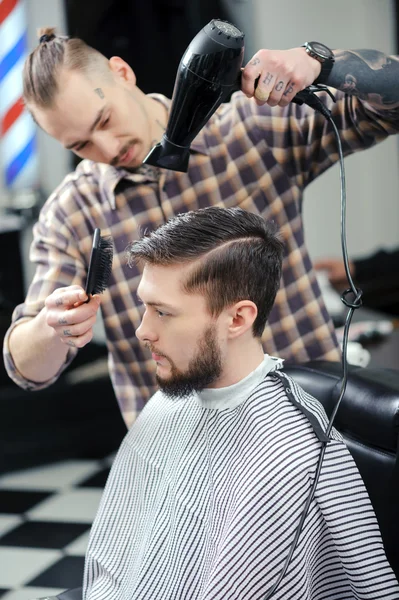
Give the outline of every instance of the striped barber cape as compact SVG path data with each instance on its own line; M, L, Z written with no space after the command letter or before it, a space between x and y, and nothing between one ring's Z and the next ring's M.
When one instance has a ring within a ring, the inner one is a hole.
M206 390L208 398L201 401L202 393L177 401L157 392L149 402L125 438L115 459L92 530L86 558L83 600L261 600L277 579L287 557L314 475L327 420L323 407L285 375L270 367L270 358L266 356L262 376L244 397L241 382L224 390L224 399L217 396L214 404L208 400L216 390ZM287 573L273 596L273 600L399 600L399 586L385 556L377 521L359 472L339 433L333 429L326 451L318 485Z

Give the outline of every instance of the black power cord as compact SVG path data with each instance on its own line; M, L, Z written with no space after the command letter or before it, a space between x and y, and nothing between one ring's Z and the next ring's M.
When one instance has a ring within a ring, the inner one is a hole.
M350 272L346 236L346 189L344 159L339 132L330 111L315 93L325 90L335 102L335 98L327 87L320 85L312 85L298 93L293 100L298 104L306 104L322 114L332 125L336 137L339 156L341 191L341 245L346 274L350 287L342 294L341 299L345 306L349 308L345 323L342 347L342 367L343 373L339 398L334 407L325 432L329 438L336 415L346 390L348 373L347 351L348 333L354 310L362 305L361 297L363 292L355 286ZM317 486L328 441L321 442L321 448L315 472L315 476L298 525L284 565L275 583L264 596L263 600L269 600L273 596L284 577L287 571L300 537L305 520ZM347 299L351 293L352 301Z

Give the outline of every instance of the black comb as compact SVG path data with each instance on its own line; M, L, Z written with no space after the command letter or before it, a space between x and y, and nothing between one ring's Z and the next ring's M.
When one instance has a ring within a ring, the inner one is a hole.
M90 295L102 293L107 288L112 269L113 253L113 244L111 238L102 238L100 229L96 228L94 232L93 241L87 278L85 291L90 299Z

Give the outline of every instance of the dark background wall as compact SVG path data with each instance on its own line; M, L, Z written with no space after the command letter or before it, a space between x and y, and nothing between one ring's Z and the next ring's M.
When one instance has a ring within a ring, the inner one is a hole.
M227 19L226 14L218 0L84 0L65 0L69 35L78 36L108 57L115 55L120 56L127 61L136 73L138 85L145 93L156 92L171 96L177 68L183 53L196 33L214 17Z

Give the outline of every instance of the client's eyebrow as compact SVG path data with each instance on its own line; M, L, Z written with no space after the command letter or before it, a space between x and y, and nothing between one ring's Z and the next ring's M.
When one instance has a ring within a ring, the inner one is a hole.
M163 302L146 302L145 304L148 306L160 308L164 308L168 310L174 310L177 308Z
M164 308L170 310L174 310L177 308L173 306L163 302L156 302L150 301L144 302L138 293L136 291L136 295L139 301L144 304L151 307Z
M99 111L95 119L89 129L89 133L92 133L95 129L103 117L103 115L106 109L106 107L102 107ZM66 146L66 149L73 149L74 147L79 145L85 143L85 141L76 141Z

